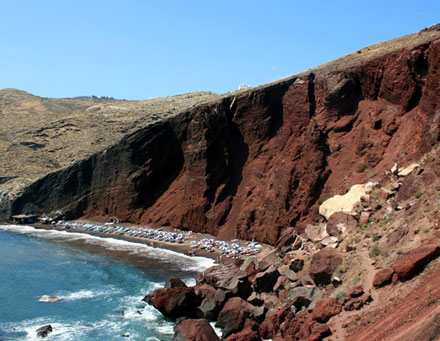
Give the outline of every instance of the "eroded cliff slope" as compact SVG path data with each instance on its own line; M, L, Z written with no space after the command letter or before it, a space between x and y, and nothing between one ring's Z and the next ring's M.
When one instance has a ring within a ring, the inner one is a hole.
M46 212L62 209L69 218L117 216L126 221L173 226L212 233L222 238L245 238L275 244L283 230L291 226L301 230L307 222L319 220L318 205L332 195L342 193L356 183L363 183L373 178L379 178L396 162L405 162L418 158L439 142L440 117L440 27L435 26L415 34L372 46L302 74L254 89L230 95L183 111L177 115L148 125L126 136L105 151L96 153L63 170L52 173L28 186L22 194L3 206L2 219L21 211Z

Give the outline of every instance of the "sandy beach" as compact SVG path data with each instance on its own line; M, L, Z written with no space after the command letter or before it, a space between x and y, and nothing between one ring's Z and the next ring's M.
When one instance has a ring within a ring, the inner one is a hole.
M188 255L192 255L193 250L196 249L196 256L209 258L214 260L218 263L232 263L235 259L226 257L218 248L213 248L210 252L194 245L204 239L211 239L216 240L216 237L209 234L184 231L168 227L163 227L159 229L162 231L180 233L185 234L185 239L183 243L175 243L132 236L125 234L121 235L87 230L83 227L67 227L58 223L56 227L49 224L35 223L36 224L28 224L37 229L54 230L75 233L83 233L103 238L110 238L143 244L156 248L166 249ZM160 230L155 228L141 226L128 223L120 223L112 226L121 226L125 228L127 227L134 231L139 231L142 227L154 230ZM86 220L76 220L71 223L93 224L105 226L102 222L98 222ZM239 240L237 243L244 246L249 245L250 241ZM261 246L263 250L273 247L263 244ZM248 255L240 255L240 258L244 259Z

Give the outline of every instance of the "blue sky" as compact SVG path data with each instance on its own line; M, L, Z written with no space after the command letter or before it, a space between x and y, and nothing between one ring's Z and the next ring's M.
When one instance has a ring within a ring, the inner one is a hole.
M327 0L301 1L257 0L151 1L119 0L94 1L70 0L0 0L0 88L18 88L43 97L71 97L83 95L109 96L128 99L142 99L203 90L221 93L236 89L240 83L255 86L303 71L371 44L418 31L423 28L440 22L440 0L365 1Z

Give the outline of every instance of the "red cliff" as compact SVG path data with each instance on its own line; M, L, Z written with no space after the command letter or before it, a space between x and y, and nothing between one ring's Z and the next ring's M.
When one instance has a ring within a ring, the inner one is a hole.
M46 212L62 209L69 218L103 216L115 216L130 222L166 225L211 233L223 238L245 238L275 244L282 230L291 226L301 230L307 222L319 220L318 205L333 194L343 193L356 183L363 183L374 177L379 177L396 162L405 162L419 157L439 141L440 111L440 27L436 26L415 34L366 48L305 73L261 87L225 96L216 101L187 110L174 117L160 121L127 136L113 146L61 171L50 174L31 185L11 203L10 214L27 210Z

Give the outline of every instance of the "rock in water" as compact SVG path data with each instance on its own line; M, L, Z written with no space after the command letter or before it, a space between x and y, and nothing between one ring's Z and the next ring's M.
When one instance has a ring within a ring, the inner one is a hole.
M47 337L49 333L53 331L53 329L51 325L49 324L38 328L36 331L37 336L42 338Z
M52 296L44 295L38 300L41 302L55 302L61 300L61 297L59 296Z

